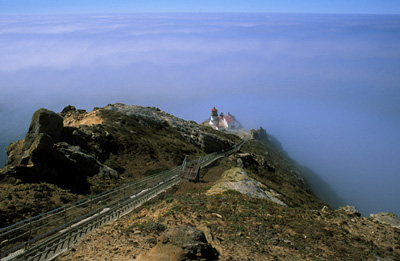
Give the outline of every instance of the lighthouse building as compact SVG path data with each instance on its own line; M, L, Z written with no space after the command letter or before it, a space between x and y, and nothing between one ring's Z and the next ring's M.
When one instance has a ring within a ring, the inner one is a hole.
M218 128L219 122L218 111L214 106L213 109L211 111L211 115L210 120L209 122L210 126Z
M223 117L223 124L225 127L226 128L231 129L235 129L240 127L240 126L239 122L235 119L235 117L228 112L228 114Z
M211 115L208 125L218 130L221 129L237 129L242 128L240 123L237 121L235 117L228 112L227 116L222 113L218 116L218 111L214 106L211 110Z

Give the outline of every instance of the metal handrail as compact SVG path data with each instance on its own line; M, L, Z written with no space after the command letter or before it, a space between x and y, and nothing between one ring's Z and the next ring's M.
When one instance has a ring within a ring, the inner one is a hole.
M123 185L118 187L77 201L67 205L19 222L4 228L0 229L0 239L12 233L18 233L17 237L6 239L7 242L12 243L12 241L28 235L33 236L39 229L42 233L35 236L18 245L11 247L4 252L0 254L0 259L6 257L6 260L16 258L12 255L19 256L23 253L25 257L29 253L41 247L46 242L57 239L58 241L59 234L65 233L62 231L70 231L78 226L81 227L80 222L86 223L85 219L97 219L104 216L114 216L117 211L119 214L126 205L134 206L138 202L143 202L143 199L160 192L159 191L179 182L182 171L183 164L170 169ZM205 167L214 161L231 153L239 149L243 142L235 145L226 152L213 153L185 163L189 164L198 161L200 167ZM53 226L62 221L64 221L62 225ZM132 211L129 207L127 211ZM40 224L34 228L35 224Z
M142 203L152 195L161 189L157 190L157 186L152 190L148 190L144 193L133 199L132 196L127 196L122 200L113 202L105 206L100 210L100 209L93 212L84 217L75 220L76 227L71 227L68 231L64 231L64 233L71 234L71 230L80 231L82 227L90 226L90 224L97 223L101 222L98 220L109 218L110 221L116 219L111 217L118 217L122 216L122 212L128 204L137 203ZM57 235L41 243L28 250L25 254L27 256L32 256L31 252L32 253L37 252L32 258L33 259L37 256L41 256L44 252L48 251L48 246L53 244L53 241L61 237ZM179 181L179 175L175 173L175 176L170 177L170 181ZM85 220L85 218L90 218L88 222L80 223L80 221ZM158 187L162 188L167 183L161 183L162 184ZM160 183L154 182L151 186L160 184ZM77 241L77 237L73 240ZM81 232L78 232L74 235L76 235ZM63 240L69 240L67 238ZM103 211L107 209L110 210ZM64 235L67 237L69 235ZM79 238L83 236L82 234Z
M31 218L1 229L0 238L9 245L17 242L23 238L28 236L24 243L18 244L5 249L7 250L0 254L2 256L8 253L24 246L27 242L31 243L60 230L64 228L64 225L56 225L63 219L65 224L69 224L74 216L85 216L84 212L88 211L88 207L82 208L86 205L88 205L94 202L91 206L92 210L96 208L96 202L103 201L104 203L112 201L122 197L127 194L138 190L140 191L152 185L145 186L145 184L157 179L162 176L169 176L171 171L169 170L140 179L103 193L83 199L65 206L56 209ZM33 238L28 237L30 235L35 235L39 231L41 232ZM99 204L98 207L100 209L103 204Z

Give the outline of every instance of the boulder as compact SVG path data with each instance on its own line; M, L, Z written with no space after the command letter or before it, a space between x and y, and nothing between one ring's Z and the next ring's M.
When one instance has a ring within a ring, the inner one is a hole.
M138 256L137 260L218 260L219 254L211 245L207 240L204 233L191 225L183 224L185 225L176 226L171 228L165 232L160 243L159 243L147 253L142 254Z
M184 225L175 227L174 227L169 230L165 236L164 240L163 240L165 243L165 239L175 245L191 250L195 250L199 248L199 245L206 244L208 243L204 234L204 233L192 226L187 224Z
M54 112L46 109L39 109L34 113L30 124L28 133L26 135L23 149L25 150L29 149L32 144L35 140L39 134L43 133L48 135L53 141L54 144L59 141L62 133L63 127L63 118Z
M12 167L23 165L27 165L31 166L37 160L47 157L49 153L51 153L53 144L60 140L63 129L63 119L54 112L44 109L39 109L34 113L27 133L24 140L11 143L6 149L8 160L5 166Z

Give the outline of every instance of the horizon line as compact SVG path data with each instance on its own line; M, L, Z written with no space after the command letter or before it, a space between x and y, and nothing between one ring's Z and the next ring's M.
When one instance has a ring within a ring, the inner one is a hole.
M344 13L308 12L274 12L252 11L177 11L140 11L125 12L123 11L119 12L115 12L111 11L112 12L37 12L23 13L25 12L17 13L4 13L0 12L1 15L30 15L34 16L39 15L113 15L142 14L268 14L291 15L364 15L395 16L400 16L400 13Z

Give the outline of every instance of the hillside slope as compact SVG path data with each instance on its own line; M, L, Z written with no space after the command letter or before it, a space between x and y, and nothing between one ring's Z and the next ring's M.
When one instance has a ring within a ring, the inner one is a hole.
M58 258L60 260L94 259L125 260L286 260L378 260L383 257L387 260L398 260L400 253L400 230L371 218L362 217L352 208L331 209L310 194L302 179L293 175L292 167L277 151L264 141L251 140L236 154L220 160L211 167L201 170L204 177L201 183L194 183L183 180L178 186L117 221L92 233L84 239L71 251ZM223 182L238 183L236 187L247 187L249 179L260 182L258 187L249 193L240 189L222 185ZM261 190L266 194L273 195L279 202L255 195ZM248 177L235 178L234 172Z
M76 200L80 197L101 192L138 178L181 164L186 155L199 155L228 148L238 142L239 138L233 135L221 133L193 122L186 122L155 108L115 104L100 108L96 108L90 112L79 110L72 106L66 106L60 114L44 109L40 109L34 113L25 139L11 143L7 148L8 160L4 168L0 169L0 223L3 227ZM43 185L47 189L42 191Z
M59 260L103 260L107 259L118 260L164 260L168 257L174 260L191 259L221 260L310 259L372 259L385 256L395 260L400 254L400 233L398 229L370 218L361 218L359 213L350 208L334 210L313 195L312 190L316 184L299 164L287 157L277 140L268 140L266 132L262 130L253 131L253 138L244 143L240 150L201 170L202 179L197 184L184 180L177 186L116 222L94 232L81 241L77 247L60 257ZM14 142L7 149L8 161L4 169L0 169L0 202L0 223L4 226L78 199L86 195L100 192L141 177L181 164L186 155L201 155L229 148L241 140L238 136L214 130L209 127L177 118L154 107L129 106L122 104L111 104L88 112L68 106L59 114L43 109L35 112L25 140Z

